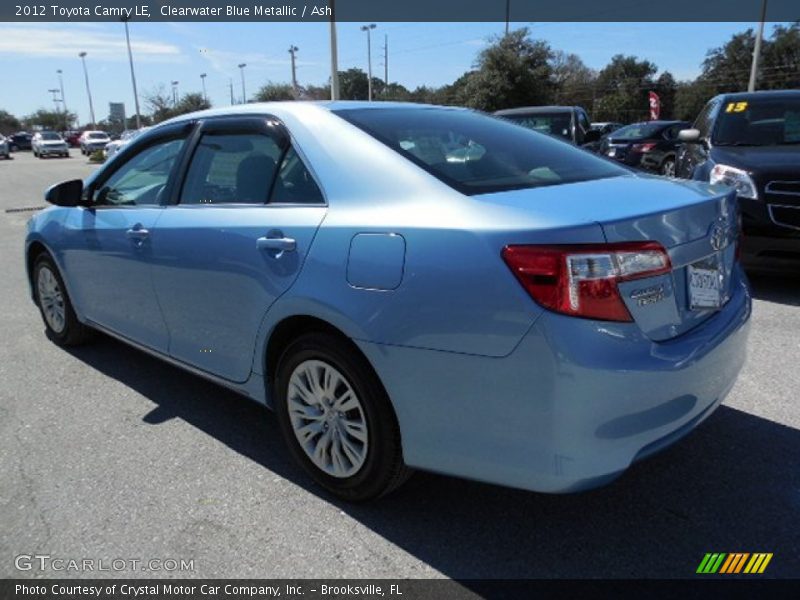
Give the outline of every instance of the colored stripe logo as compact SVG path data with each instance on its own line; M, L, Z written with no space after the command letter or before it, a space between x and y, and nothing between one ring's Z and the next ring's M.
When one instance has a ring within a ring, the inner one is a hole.
M773 553L706 553L695 573L702 574L763 574L773 556Z

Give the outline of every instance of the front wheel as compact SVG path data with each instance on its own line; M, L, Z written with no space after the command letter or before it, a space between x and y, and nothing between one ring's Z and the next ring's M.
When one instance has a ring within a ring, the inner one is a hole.
M33 279L35 299L40 311L49 337L57 344L63 346L77 345L86 341L91 337L91 329L81 323L77 318L60 274L53 260L46 254L42 254L35 261L33 273Z
M372 368L346 340L327 333L305 334L289 345L280 359L274 385L274 404L282 434L294 458L316 482L343 499L354 501L373 499L389 493L408 478L410 471L403 462L399 428L388 397Z
M660 170L660 174L667 177L674 178L676 173L676 164L674 158L668 158L663 161Z

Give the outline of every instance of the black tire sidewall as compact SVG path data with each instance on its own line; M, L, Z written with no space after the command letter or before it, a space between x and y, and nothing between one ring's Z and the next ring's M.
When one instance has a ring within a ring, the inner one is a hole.
M282 433L292 455L319 484L336 494L350 500L368 499L381 495L392 475L394 455L398 452L399 436L391 407L385 391L369 365L340 339L327 333L303 335L287 347L278 364L273 392L274 406ZM298 364L308 360L320 360L333 366L345 377L359 399L366 418L368 433L368 449L366 462L355 475L347 478L335 478L320 470L305 453L295 436L288 413L287 398L287 389L290 376Z

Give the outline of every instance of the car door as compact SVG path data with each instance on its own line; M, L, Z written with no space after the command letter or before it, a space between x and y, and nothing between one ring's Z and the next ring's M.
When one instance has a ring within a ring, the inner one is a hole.
M206 120L198 131L182 183L159 221L152 249L157 259L153 270L156 293L170 332L170 355L179 360L236 383L245 381L251 372L256 336L267 309L295 281L326 210L323 194L281 123L271 118L229 118Z
M123 160L112 164L113 169L102 173L86 187L87 198L91 198L91 206L71 211L64 224L65 239L63 256L70 278L71 290L84 315L93 322L115 333L154 349L164 352L168 350L168 331L156 299L151 275L152 243L151 235L164 207L159 203L171 185L187 134L186 127L163 129L160 135L144 140Z

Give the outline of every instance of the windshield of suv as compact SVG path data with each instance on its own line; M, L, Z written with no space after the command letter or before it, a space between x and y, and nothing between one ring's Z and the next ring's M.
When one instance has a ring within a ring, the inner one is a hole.
M106 133L101 132L97 132L95 133L91 133L87 136L91 139L107 139L108 137Z
M42 140L51 141L61 141L61 137L58 134L50 132L46 132L41 134L41 138Z
M657 134L657 132L665 126L646 123L638 123L623 127L613 132L611 136L614 140L623 139L621 140L632 139L642 139L649 138Z
M334 111L337 115L363 130L458 191L469 195L568 183L625 175L629 172L606 160L562 142L515 125L503 119L465 110L438 108L380 108L376 109L346 109Z
M570 130L571 126L571 113L560 112L558 113L514 114L508 115L498 115L503 118L529 129L546 134L558 136L571 140Z
M730 101L722 105L712 138L712 143L719 145L765 146L791 144L800 144L800 97L785 98L775 97L771 98L765 97L741 101Z

